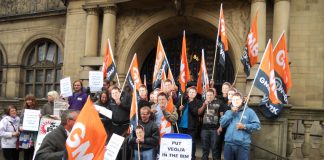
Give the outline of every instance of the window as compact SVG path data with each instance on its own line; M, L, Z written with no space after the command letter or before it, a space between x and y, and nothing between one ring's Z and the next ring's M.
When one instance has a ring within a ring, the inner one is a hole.
M0 50L0 97L4 96L3 95L2 91L3 89L3 69L4 65L3 67L4 63L3 57L1 52Z
M23 96L29 93L33 93L37 98L41 98L46 97L47 93L52 90L55 90L59 92L59 82L61 78L63 62L63 57L60 48L53 41L47 40L40 40L35 43L31 45L31 47L26 51L27 55L25 65L25 82Z

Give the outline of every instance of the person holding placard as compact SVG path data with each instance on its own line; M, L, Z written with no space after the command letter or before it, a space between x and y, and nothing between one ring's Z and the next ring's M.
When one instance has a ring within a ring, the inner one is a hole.
M64 153L66 140L68 136L68 134L72 129L79 114L79 111L75 110L66 110L62 112L61 117L61 124L55 129L51 132L47 134L43 140L41 145L36 154L35 159L38 160L62 160Z
M138 146L140 146L140 154L141 160L151 160L155 159L154 154L156 148L157 148L159 141L159 129L157 125L150 119L151 113L151 109L147 106L143 106L140 110L140 112L141 120L139 120L138 125L135 130L134 130L130 139L129 142L133 149L134 153L134 160L138 160L139 155L138 154Z
M243 103L243 97L241 93L238 92L233 95L232 100L232 105L231 110L225 112L225 115L220 118L220 124L223 128L228 127L225 136L224 159L229 160L249 160L250 156L251 133L257 130L260 130L261 128L260 120L254 111Z
M206 95L206 99L203 104L198 110L198 115L203 117L203 121L201 133L201 140L203 153L202 158L202 160L208 160L209 152L211 148L213 160L220 160L221 158L221 151L217 148L221 142L219 138L219 136L216 132L217 128L219 127L219 123L218 123L220 115L219 114L219 110L221 106L221 101L215 98L216 93L214 89L211 88L207 90Z
M29 131L24 129L22 125L23 125L24 119L24 113L26 109L35 110L39 110L35 96L31 94L28 94L25 98L22 109L23 108L20 119L21 119L20 124L21 122L20 130L21 132L19 138L19 147L22 148L22 149L24 153L24 160L32 160L34 152L34 145L36 141L38 131ZM41 116L40 114L39 116Z
M51 91L47 93L47 98L48 102L44 104L41 110L41 111L42 116L49 116L53 118L53 116L54 112L54 101L57 101L59 98L59 94L55 91ZM56 117L54 117L55 119L59 119Z
M84 91L82 82L81 80L77 80L73 83L73 87L74 91L72 96L68 97L68 101L70 106L69 105L69 109L81 110L83 107L86 101L88 96L86 92Z
M17 115L17 109L14 105L9 105L5 110L5 115L0 122L0 132L1 142L1 146L3 153L4 158L7 160L19 160L19 149L17 145L17 141L20 133L18 130L20 119Z

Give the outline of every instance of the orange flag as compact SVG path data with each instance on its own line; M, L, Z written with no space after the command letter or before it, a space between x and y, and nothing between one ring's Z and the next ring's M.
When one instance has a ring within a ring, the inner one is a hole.
M286 47L286 41L284 36L284 32L283 32L278 41L273 51L274 61L274 67L276 75L277 80L280 81L277 86L278 88L278 96L281 102L287 104L288 102L288 98L287 94L292 85L290 70L288 57L288 53Z
M68 154L68 160L83 159L97 159L102 160L104 157L104 147L106 142L107 136L106 132L92 101L88 96L87 101L80 113L66 141L66 147Z
M136 84L135 88L136 88L137 91L142 83L140 76L140 72L138 66L137 56L136 53L135 53L128 71L122 88L124 88L126 82L129 83L131 88L134 89L134 85Z
M130 113L129 119L130 117L130 124L129 131L131 132L129 132L132 136L132 132L136 127L138 123L138 115L137 110L138 112L137 101L137 95L136 90L133 90L132 101Z
M161 82L161 86L162 84L161 75L163 70L165 69L165 65L167 65L166 56L162 43L160 37L158 37L158 41L156 55L155 63L154 68L152 83L153 89L158 87L158 86Z
M225 30L225 22L223 10L222 5L221 3L220 14L219 25L218 34L221 38L221 42L223 43L224 47L224 51L228 51L228 45L227 36Z
M272 54L272 47L271 40L269 40L266 49L264 53L263 58L260 64L260 67L256 76L255 85L258 88L270 99L273 104L278 104L280 103L278 99L277 92L277 90L275 82L274 61L274 57Z
M258 11L255 16L253 21L252 26L250 29L250 32L249 32L246 44L248 52L248 56L250 61L250 65L251 67L255 64L257 63L258 59L258 38L257 25L257 21Z
M160 88L163 92L164 88L164 81L167 79L166 74L163 68L161 78L161 87Z
M114 76L117 74L117 70L113 57L113 55L109 39L108 39L106 48L105 52L104 63L103 61L102 71L104 75L104 79L113 80Z
M175 81L170 68L169 66L168 73L168 79L172 81L172 84L175 84Z
M165 117L163 115L162 117L160 127L160 137L161 139L163 135L167 133L172 133L173 131L171 122L167 121ZM173 112L174 107L172 95L171 97L170 95L167 106L166 107L166 111L167 111L172 114Z
M197 91L200 95L201 94L204 99L206 98L206 93L209 88L209 82L208 75L205 62L204 54L204 50L202 50L202 56L201 61L200 70L198 74L197 87Z
M180 68L180 77L179 75L180 88L183 93L185 92L186 83L190 81L190 72L187 59L186 45L185 30L183 34L182 49L181 59Z

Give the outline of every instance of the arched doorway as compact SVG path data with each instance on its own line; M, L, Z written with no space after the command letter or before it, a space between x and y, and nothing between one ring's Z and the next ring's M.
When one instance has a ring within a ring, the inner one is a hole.
M201 50L204 49L205 51L206 66L208 71L209 79L212 79L212 73L213 63L215 51L215 40L211 40L201 35L194 33L186 33L187 50L187 54L189 66L191 74L192 81L188 83L188 86L196 85L197 81L198 74L201 61ZM169 61L173 75L177 82L179 74L180 68L180 59L182 43L182 36L181 35L172 38L162 39L163 45ZM224 82L228 82L232 83L234 80L234 70L232 62L229 56L227 54L226 61L226 66L224 71L218 62L219 56L219 52L216 58L215 73L214 78L218 93L221 93L221 86ZM156 47L151 50L146 58L143 63L141 69L141 78L144 79L144 75L146 75L148 89L152 89L152 80L154 65L156 54Z

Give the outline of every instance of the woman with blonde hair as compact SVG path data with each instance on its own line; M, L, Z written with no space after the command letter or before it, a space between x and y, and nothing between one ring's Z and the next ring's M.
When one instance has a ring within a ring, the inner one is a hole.
M23 109L20 117L21 121L20 120L21 124L20 130L21 132L19 138L19 148L22 148L22 150L24 153L24 160L32 160L34 152L34 145L36 141L38 131L30 131L24 130L24 128L22 126L24 119L24 113L26 109L37 110L39 109L37 105L36 97L34 95L30 94L28 94L25 98L23 105Z
M44 104L41 110L42 117L43 116L48 116L53 115L54 111L54 101L57 101L59 98L59 94L55 91L49 91L47 95L47 98L48 102Z

